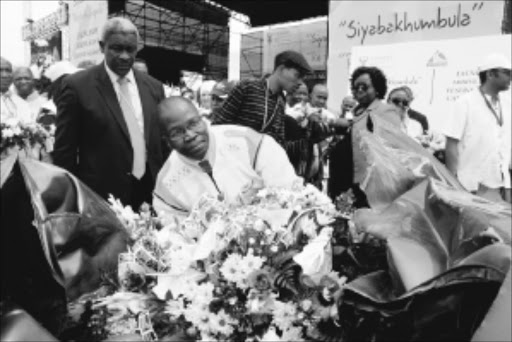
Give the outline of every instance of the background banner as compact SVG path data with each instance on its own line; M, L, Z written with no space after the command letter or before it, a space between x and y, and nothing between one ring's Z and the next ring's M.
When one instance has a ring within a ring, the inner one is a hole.
M98 0L94 1L79 1L71 2L69 6L69 31L70 53L70 60L74 65L78 65L81 61L91 61L95 63L99 63L103 57L100 50L99 43L102 28L108 17L108 2L105 0Z
M385 45L363 46L353 47L350 62L350 73L359 66L377 66L385 73L388 80L388 92L395 87L406 85L413 90L415 97L412 107L428 116L431 129L439 131L443 123L443 117L450 108L452 103L461 95L475 89L479 84L477 69L482 60L490 53L500 53L511 59L511 35L498 35L459 39L402 43ZM510 96L510 89L507 95Z
M350 64L350 55L352 47L417 41L449 39L501 34L504 9L504 1L330 1L329 20L328 87L330 91L329 108L339 110L341 100L349 91L348 84Z

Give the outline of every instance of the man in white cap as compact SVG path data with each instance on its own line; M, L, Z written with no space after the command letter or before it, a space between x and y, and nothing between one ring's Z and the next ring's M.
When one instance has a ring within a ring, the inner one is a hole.
M509 59L501 55L494 54L487 56L478 69L481 87L460 97L447 117L443 133L447 136L446 151L446 162L448 169L456 175L460 181L469 191L492 200L499 200L503 199L510 202L510 180L509 167L511 155L511 109L510 96L504 96L506 91L510 88L511 78L511 63Z

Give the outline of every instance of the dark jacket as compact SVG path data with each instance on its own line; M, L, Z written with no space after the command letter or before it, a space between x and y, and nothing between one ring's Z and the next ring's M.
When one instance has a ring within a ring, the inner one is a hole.
M408 112L409 117L414 120L418 121L421 125L423 129L424 133L425 132L429 130L429 125L427 117L419 112L416 111L412 109L409 109Z
M105 199L111 194L126 204L130 203L133 187L131 173L133 161L133 152L127 126L113 86L103 63L96 66L69 76L63 80L62 91L57 103L56 138L53 157L56 165L70 171ZM162 142L157 116L157 105L165 97L162 84L152 77L134 70L134 74L139 92L144 116L144 132L147 154L147 164L146 175L149 170L154 187L154 181L163 163Z

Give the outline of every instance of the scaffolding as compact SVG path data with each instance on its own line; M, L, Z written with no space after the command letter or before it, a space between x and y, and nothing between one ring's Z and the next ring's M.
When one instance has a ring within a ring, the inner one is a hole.
M179 67L183 70L200 72L207 78L218 79L226 77L228 64L229 38L229 19L231 15L229 10L210 1L198 0L165 1L149 0L126 0L124 1L109 1L109 16L123 16L129 18L138 28L142 43L141 48L156 49L163 49L176 53L172 56L181 56L173 58L169 63L184 63Z

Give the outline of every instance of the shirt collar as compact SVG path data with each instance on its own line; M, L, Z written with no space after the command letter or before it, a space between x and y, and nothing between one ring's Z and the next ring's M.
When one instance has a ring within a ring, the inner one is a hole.
M264 88L265 89L267 89L267 87L269 91L270 96L282 95L284 98L285 94L284 91L280 91L276 93L272 91L273 90L268 87L268 81L269 76L266 77L263 77L261 81Z
M120 79L120 76L115 73L110 69L106 63L107 62L104 62L105 68L108 75L110 79L113 84L118 84L118 80ZM135 84L135 80L133 71L131 68L130 70L126 76L123 78L126 78L130 84Z

